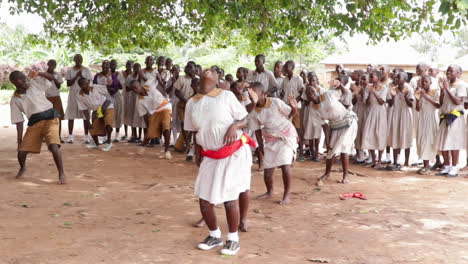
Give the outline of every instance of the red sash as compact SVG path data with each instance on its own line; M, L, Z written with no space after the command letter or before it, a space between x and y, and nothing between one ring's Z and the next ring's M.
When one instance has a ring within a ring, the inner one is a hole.
M228 157L235 153L238 150L245 144L249 144L251 147L256 148L257 146L254 140L251 138L245 133L244 133L239 140L236 141L232 144L228 146L226 145L222 147L218 150L217 151L201 149L201 154L206 157L214 159L223 159Z

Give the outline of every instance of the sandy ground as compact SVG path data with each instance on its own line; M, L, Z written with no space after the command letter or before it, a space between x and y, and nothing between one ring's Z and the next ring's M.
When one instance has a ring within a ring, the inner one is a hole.
M197 171L195 164L186 162L181 154L170 161L157 159L160 148L143 148L123 143L115 145L111 152L92 151L84 148L79 137L77 143L64 145L62 149L69 183L63 187L56 184L56 170L51 156L43 145L43 153L30 156L25 179L19 180L13 179L18 168L15 156L15 129L11 126L0 128L0 139L3 143L0 153L0 264L48 263L284 263L468 263L468 179L462 177L451 179L435 176L419 176L413 173L384 173L355 166L351 168L363 176L353 176L349 185L334 183L341 175L334 172L332 179L323 188L316 188L312 185L323 170L324 163L305 162L296 164L293 169L292 202L289 206L280 206L275 202L281 198L282 188L280 172L276 172L276 187L274 199L264 201L252 200L249 212L250 232L241 234L241 253L234 257L220 256L218 250L203 252L196 249L196 244L208 234L206 228L195 228L190 225L199 218L197 198L193 194L193 186ZM264 193L262 173L254 172L252 182L251 197ZM359 191L368 196L368 200L351 199L343 201L338 198L339 193ZM217 211L224 236L227 229L223 207L218 207Z

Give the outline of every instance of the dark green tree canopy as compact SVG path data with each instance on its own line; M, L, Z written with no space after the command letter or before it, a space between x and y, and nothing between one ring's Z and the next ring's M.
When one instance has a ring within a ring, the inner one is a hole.
M373 40L390 39L399 39L416 32L455 30L466 24L468 3L464 0L356 0L352 1L336 0L127 0L6 0L12 3L11 13L29 12L37 14L45 19L45 31L53 38L67 38L69 44L84 47L91 45L113 48L119 46L126 48L138 47L147 48L160 48L172 44L180 45L188 42L196 45L209 39L221 46L236 44L236 41L247 41L251 52L264 52L274 47L289 51L302 47L308 44L344 34L365 33Z

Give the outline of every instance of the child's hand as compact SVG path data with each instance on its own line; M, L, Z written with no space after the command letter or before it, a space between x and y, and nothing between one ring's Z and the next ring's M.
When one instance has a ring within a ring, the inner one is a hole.
M280 96L282 99L285 95L285 91L283 90L281 90L280 95Z
M255 105L258 101L258 97L257 93L252 90L251 88L247 88L248 93L250 97L250 99Z
M34 78L38 77L39 73L36 71L31 71L28 76L30 79L34 79Z
M226 145L230 145L236 141L237 137L237 127L235 125L231 125L227 131L226 132L224 138L224 144Z
M291 94L288 98L290 104L292 108L297 109L298 105L298 104L294 96L292 95Z
M81 77L82 75L82 70L79 70L76 74L77 77Z
M449 84L447 79L443 78L439 79L439 84L442 90L443 89L447 89L449 88Z

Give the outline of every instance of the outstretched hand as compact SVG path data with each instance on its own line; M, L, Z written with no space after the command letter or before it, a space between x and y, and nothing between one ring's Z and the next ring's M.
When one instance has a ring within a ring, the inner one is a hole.
M258 97L257 93L252 90L251 88L247 88L248 93L250 97L250 99L255 105L258 101Z

